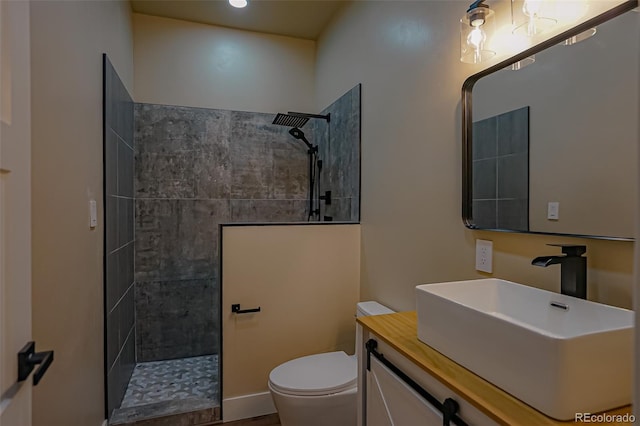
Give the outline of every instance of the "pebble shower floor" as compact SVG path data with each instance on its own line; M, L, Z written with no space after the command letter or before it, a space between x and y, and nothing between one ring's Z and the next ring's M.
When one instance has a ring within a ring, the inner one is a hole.
M136 365L120 408L132 407L147 404L195 397L213 400L217 402L218 396L218 355L203 356L171 360L140 363Z

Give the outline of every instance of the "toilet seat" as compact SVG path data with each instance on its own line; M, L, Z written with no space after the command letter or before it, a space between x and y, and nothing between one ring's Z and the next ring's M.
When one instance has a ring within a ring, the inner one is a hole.
M357 361L342 351L307 356L289 361L272 370L269 376L269 383L274 390L283 394L303 396L317 396L334 394L356 387L357 377Z

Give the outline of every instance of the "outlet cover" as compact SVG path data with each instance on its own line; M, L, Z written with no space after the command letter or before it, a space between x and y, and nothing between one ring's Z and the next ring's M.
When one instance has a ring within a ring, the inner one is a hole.
M488 273L492 273L492 257L493 245L492 241L484 240L476 240L476 270Z

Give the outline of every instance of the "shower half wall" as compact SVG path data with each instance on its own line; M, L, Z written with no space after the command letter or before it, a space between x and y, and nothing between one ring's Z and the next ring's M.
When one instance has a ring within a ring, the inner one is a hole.
M274 116L270 114L147 104L135 104L136 169L136 250L136 345L137 361L141 362L218 354L220 345L218 262L218 224L233 222L298 222L306 220L307 194L307 149L288 134L288 129L270 124Z

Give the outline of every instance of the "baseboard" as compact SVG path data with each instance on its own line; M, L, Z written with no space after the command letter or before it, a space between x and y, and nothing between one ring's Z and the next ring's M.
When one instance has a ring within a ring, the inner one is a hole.
M228 422L276 413L276 409L269 391L253 394L230 398L223 399L222 404L222 408L223 422Z

